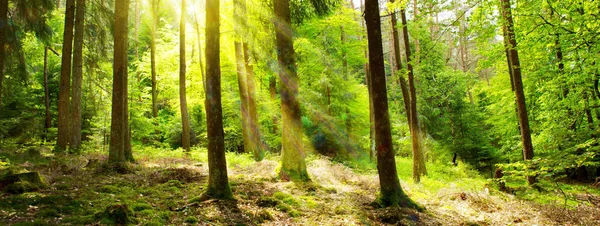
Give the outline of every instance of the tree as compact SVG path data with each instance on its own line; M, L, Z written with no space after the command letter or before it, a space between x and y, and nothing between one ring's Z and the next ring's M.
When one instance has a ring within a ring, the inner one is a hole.
M75 31L74 40L72 79L71 102L71 135L70 148L74 150L80 149L81 144L81 130L82 114L81 110L82 88L83 53L84 20L85 16L85 0L77 0L76 5Z
M159 21L158 8L161 0L151 0L152 15L151 36L150 42L151 56L151 63L152 85L152 115L155 119L158 116L157 95L158 94L156 80L157 75L156 72L156 38L157 28Z
M282 163L279 175L281 179L285 180L300 181L308 181L309 179L306 168L305 157L302 140L302 132L300 106L298 100L298 82L297 67L295 62L291 23L290 4L290 0L274 0L275 18L276 42L279 70L279 76L281 83L280 93L281 99L282 125Z
M242 32L242 20L245 19L241 17L242 5L242 0L234 0L234 9L233 13L234 23L234 28L236 35L234 43L238 86L239 90L240 102L240 108L242 127L241 126L244 149L245 151L250 152L252 151L250 136L250 132L249 117L247 84L246 71L244 60L243 45L241 41L243 35Z
M180 103L182 122L182 146L187 152L191 151L190 148L190 125L187 107L186 94L186 70L185 47L185 30L186 22L185 24L186 6L186 0L182 0L181 9L180 32L180 68L179 85L180 99Z
M404 192L401 186L397 175L394 150L392 142L388 104L386 81L384 67L383 50L381 32L381 26L379 10L379 5L377 0L366 0L365 5L365 17L367 29L369 52L369 61L371 76L370 86L372 91L372 99L374 112L376 144L377 152L377 166L379 175L380 187L380 195L376 203L383 207L399 205L403 207L407 207L420 209L420 207L409 198Z
M510 0L500 0L503 23L504 38L506 41L504 42L507 53L507 60L513 86L517 104L517 111L521 135L521 139L523 150L523 156L526 161L533 159L533 149L525 98L521 73L521 69L518 52L516 48L517 46L514 29L514 25L511 12ZM530 185L534 184L536 180L535 176L528 176L527 179Z
M75 0L67 0L66 3L65 19L62 54L61 72L59 93L58 110L58 137L56 149L55 151L60 152L65 151L69 142L70 134L69 115L70 92L71 80L71 65L72 56L71 56L73 44L73 33L75 10Z
M126 154L126 145L128 125L127 102L127 64L128 26L129 0L116 0L115 4L114 25L114 46L113 79L112 105L111 124L111 132L109 154L109 163L118 166L122 166L127 159Z
M404 8L401 11L401 17L403 28L403 34L408 73L408 79L410 94L410 109L409 107L410 115L410 121L409 119L412 142L413 158L413 178L416 183L420 183L420 175L427 175L426 168L423 154L419 147L420 143L419 130L419 125L417 111L417 100L413 67L413 62L411 57L411 53L409 41L408 31L406 18L406 14ZM404 96L404 90L403 93Z
M227 169L224 146L224 141L223 120L221 100L221 82L220 59L220 28L219 9L220 7L219 0L206 0L206 46L205 50L206 54L206 64L207 68L206 87L205 91L206 97L205 105L206 111L208 146L209 181L205 196L222 199L228 199L232 198L232 193L228 182Z

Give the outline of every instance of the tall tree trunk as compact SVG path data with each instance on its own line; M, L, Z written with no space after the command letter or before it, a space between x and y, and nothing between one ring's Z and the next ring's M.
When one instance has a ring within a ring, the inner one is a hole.
M127 61L128 29L128 22L129 0L116 0L115 4L114 25L114 47L113 80L112 105L110 142L108 162L117 166L122 166L126 160L125 150L127 131L127 95L126 91L127 79Z
M161 0L151 0L152 14L152 21L151 38L150 42L151 56L151 72L152 80L151 78L152 88L152 114L155 119L158 115L158 110L157 101L158 95L157 87L156 56L156 37L159 17L158 12L158 8Z
M342 25L340 28L341 33L340 37L342 45L342 67L343 79L346 80L348 79L348 75L349 73L348 68L347 53L345 49L346 41L346 37L345 33L344 28ZM350 144L352 126L349 107L346 107L345 111L346 117L345 122L346 143L346 148L352 148Z
M180 101L180 105L182 121L182 146L187 152L191 152L190 145L190 126L188 112L187 108L186 91L186 69L185 46L185 37L186 17L185 19L186 11L186 0L182 0L181 10L180 31L180 72L179 81Z
M365 82L367 86L369 95L369 104L370 112L369 110L370 122L370 133L369 156L371 161L375 159L375 130L374 113L372 96L371 82L371 78L368 52L368 48L365 48L364 52L366 61L364 65L365 77ZM362 0L360 2L361 12L364 12L364 5ZM361 19L361 25L366 31L365 21ZM362 35L359 37L362 39Z
M521 133L521 137L523 149L523 155L525 160L531 160L533 157L533 149L527 112L520 67L520 63L517 49L516 48L517 44L514 31L514 25L511 12L510 0L500 0L503 20L503 26L506 31L505 35L505 39L508 40L505 44L505 48L509 51L507 55L510 63L509 68L512 73L511 76L513 82L514 90L516 96L519 124ZM528 176L527 179L530 185L536 182L536 176Z
M396 168L395 157L392 140L389 115L387 93L383 54L381 31L381 25L378 0L366 0L366 7L365 16L367 28L371 77L371 84L373 106L375 118L377 157L377 166L379 175L380 187L380 196L377 202L382 206L388 206L399 205L404 207L419 208L404 192L400 184Z
M4 49L7 40L6 33L8 22L8 0L0 0L0 116L2 112L2 105L3 83L4 77L5 63L6 58L5 47Z
M228 182L227 169L224 146L224 136L221 97L221 91L220 50L220 39L219 0L206 0L206 43L207 81L205 92L206 94L206 110L208 146L209 180L207 190L205 194L210 197L225 199L232 198L232 193Z
M271 101L275 101L276 99L277 90L276 79L277 79L275 75L271 75L269 78L269 92ZM279 133L278 132L278 117L274 114L272 117L272 125L273 123L272 132L275 134Z
M427 174L423 153L419 147L420 143L419 125L417 111L417 101L415 83L413 68L413 61L411 55L405 10L403 8L401 11L401 17L403 28L403 34L408 73L408 79L410 94L410 126L412 142L413 156L413 179L416 183L420 183L420 176Z
M242 130L242 135L243 141L244 151L252 153L252 146L251 148L249 117L248 103L246 77L246 70L245 66L244 59L243 45L241 41L243 36L242 31L243 24L242 9L242 0L234 0L233 16L234 20L234 27L236 38L234 42L236 63L237 76L240 100L240 107Z
M80 148L81 144L81 136L82 114L81 108L82 90L82 81L83 59L83 43L84 29L85 7L85 0L77 0L76 5L75 31L74 40L72 80L71 101L71 136L70 149L76 150Z
M249 137L251 142L252 152L256 161L261 161L264 157L264 153L262 149L262 145L261 137L258 120L258 116L256 106L256 100L255 96L256 92L255 83L255 76L252 65L250 62L249 52L249 48L247 42L244 42L243 45L244 58L246 73L246 79L248 104L249 120L250 132Z
M67 0L66 3L65 19L62 54L61 71L58 107L58 136L57 145L55 149L56 152L60 152L65 151L69 143L70 133L69 118L70 116L69 111L70 95L71 71L73 39L74 16L75 12L75 0Z
M393 40L393 44L394 50L396 70L401 71L403 67L402 67L400 47L399 34L397 26L397 13L395 10L391 15L391 19ZM399 73L398 77L402 93L407 120L409 127L409 129L411 125L410 120L410 96L406 80L404 77L403 73ZM396 0L389 0L389 2L393 4Z
M245 73L242 45L239 41L234 42L235 47L236 65L238 85L240 98L240 107L242 130L242 134L244 149L245 153L251 150L250 144L249 131L249 121L248 102L246 86L246 71Z
M202 58L201 37L200 29L198 19L197 13L195 16L195 25L197 37L198 44L198 48L199 56L198 54L200 68L201 72L203 88L206 89L205 71L203 62Z
M47 137L49 130L50 127L51 129L51 125L50 104L49 88L48 84L49 82L48 79L48 47L44 47L44 84L45 104L45 121L44 140L47 141ZM0 46L2 46L1 43Z
M280 94L281 98L282 125L282 164L280 172L280 178L284 180L302 181L306 181L310 180L306 169L305 156L303 145L300 106L298 100L298 84L299 86L293 43L293 37L291 24L290 5L290 0L274 0L276 40L279 70L279 76L281 83L281 90Z

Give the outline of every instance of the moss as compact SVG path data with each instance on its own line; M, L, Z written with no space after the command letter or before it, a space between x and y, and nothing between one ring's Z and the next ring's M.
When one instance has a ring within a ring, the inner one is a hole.
M261 210L257 213L257 217L258 223L263 223L267 221L271 221L275 219L274 218L269 210L263 210L265 209Z
M385 196L380 194L379 196L376 200L371 203L372 206L376 208L395 207L400 207L411 208L421 212L425 210L425 208L419 205L411 199L402 191L398 191L391 195Z
M153 221L149 221L151 222L146 222L143 224L141 225L146 226L161 226L165 224Z
M98 189L99 192L104 193L116 194L120 193L120 188L114 185L104 185Z
M152 206L147 203L136 203L132 205L132 209L137 212L141 211L146 210L152 209Z
M41 209L36 215L36 217L41 218L56 218L60 217L60 215L56 209Z
M263 197L259 198L259 199L256 204L260 207L274 207L278 205L281 201L280 200L273 197L270 197L266 196L268 197Z
M63 218L63 220L62 222L66 224L79 225L89 225L94 224L95 220L95 215L84 215L82 216L71 216Z
M107 224L116 224L125 225L137 222L133 216L133 212L129 209L127 205L123 204L117 204L113 205L107 207L103 212L96 214L96 220L98 220L102 223Z
M185 222L189 224L195 224L199 221L198 220L197 218L192 216L187 216L189 217L185 218L184 222Z

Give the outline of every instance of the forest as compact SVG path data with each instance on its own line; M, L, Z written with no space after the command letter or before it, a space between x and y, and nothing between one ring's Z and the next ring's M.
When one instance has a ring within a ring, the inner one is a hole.
M600 63L600 2L583 0L145 0L0 0L0 225L600 225Z

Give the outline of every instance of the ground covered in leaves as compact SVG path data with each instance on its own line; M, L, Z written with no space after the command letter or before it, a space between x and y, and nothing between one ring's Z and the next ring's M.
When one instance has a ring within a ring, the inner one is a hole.
M269 155L262 162L254 162L251 155L227 153L229 179L236 200L208 200L202 201L198 198L206 187L208 170L205 150L197 149L187 156L180 151L149 148L141 148L136 152L137 162L124 174L111 171L102 164L107 156L99 151L89 151L79 155L53 155L49 149L41 147L27 148L5 147L0 150L0 175L22 172L39 172L46 186L22 193L4 190L0 192L0 225L99 225L122 224L147 225L387 225L600 225L600 199L598 188L582 185L557 185L556 189L548 189L541 191L530 189L510 194L499 192L490 181L464 166L454 167L445 163L429 164L429 175L419 184L414 184L410 178L410 159L398 158L397 164L403 187L410 197L425 207L427 211L420 213L410 209L392 208L375 209L369 205L375 198L378 190L378 180L373 163L338 163L323 157L309 156L307 163L312 182L301 184L279 181L276 176L279 160L277 155Z

